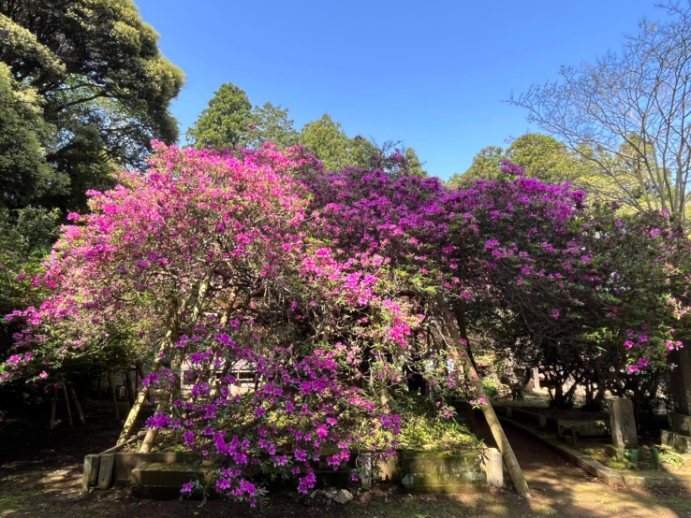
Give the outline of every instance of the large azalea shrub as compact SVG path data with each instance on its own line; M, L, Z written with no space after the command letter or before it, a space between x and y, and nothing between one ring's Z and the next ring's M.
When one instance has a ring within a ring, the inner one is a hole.
M114 190L89 193L91 213L71 216L35 284L47 294L41 305L16 311L9 317L25 324L0 374L2 380L47 379L80 363L107 365L119 357L142 362L150 371L144 382L158 404L149 426L167 430L186 447L217 463L215 489L254 503L262 490L253 474L260 472L292 478L302 493L316 485L315 468L323 459L335 469L348 464L353 450L395 448L402 419L392 401L405 391L405 379L415 375L423 378L441 418L454 414L447 398L462 395L479 407L486 403L472 388L472 332L482 329L495 351L512 351L574 374L607 372L607 378L588 378L606 388L664 364L664 353L682 345L671 323L683 320L688 304L688 270L681 266L688 243L661 214L650 220L625 222L588 210L584 193L569 186L544 184L507 162L502 178L477 182L461 189L448 189L437 180L351 168L330 173L298 148L280 152L274 147L225 154L157 145L147 173L124 173Z

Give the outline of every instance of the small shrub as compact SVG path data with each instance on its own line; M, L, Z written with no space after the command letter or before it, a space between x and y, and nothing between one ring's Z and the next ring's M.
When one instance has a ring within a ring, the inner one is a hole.
M399 447L406 449L437 450L470 449L480 446L481 442L464 424L458 422L454 416L448 414L448 407L433 404L430 400L419 396L414 396L400 399L397 410L401 415L401 429L399 437Z
M667 464L675 468L680 468L684 466L685 461L684 457L669 446L665 445L657 445L656 447L659 452L659 459L661 464Z

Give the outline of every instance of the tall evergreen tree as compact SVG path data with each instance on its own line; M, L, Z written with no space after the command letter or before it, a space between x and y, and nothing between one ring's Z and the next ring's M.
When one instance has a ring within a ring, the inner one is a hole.
M54 144L48 151L47 162L70 181L70 188L65 192L54 190L43 193L49 200L36 200L48 205L56 204L65 209L78 207L83 201L79 194L86 187L97 186L108 181L110 173L118 166L142 164L152 138L173 142L177 137L177 124L169 112L170 101L179 93L183 78L181 71L161 55L157 46L158 35L153 28L143 22L132 0L0 0L0 61L9 66L13 78L22 88L31 87L40 97L44 121L54 129Z

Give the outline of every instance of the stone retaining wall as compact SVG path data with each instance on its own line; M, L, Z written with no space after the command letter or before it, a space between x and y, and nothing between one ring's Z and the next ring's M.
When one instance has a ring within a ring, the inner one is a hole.
M401 483L411 491L448 493L457 492L470 485L503 485L503 471L500 453L493 449L475 449L462 451L436 451L402 450L395 456L378 462L368 475L376 480ZM84 462L83 483L84 490L94 487L106 489L114 485L139 487L148 479L148 471L162 472L154 477L157 487L163 487L165 480L170 479L171 485L179 488L179 472L189 479L192 472L191 466L199 465L199 457L189 453L172 452L144 453L117 452L98 455L87 455ZM337 472L317 471L319 477L329 483L347 484L348 477L346 472ZM214 468L210 466L203 472L207 473Z

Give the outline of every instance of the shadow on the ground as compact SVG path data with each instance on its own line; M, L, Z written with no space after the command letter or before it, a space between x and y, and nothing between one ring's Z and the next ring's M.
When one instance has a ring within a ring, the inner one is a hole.
M691 499L688 488L681 484L673 487L646 489L612 489L582 471L536 440L517 430L506 427L509 439L525 472L532 495L530 502L522 499L508 489L493 492L479 488L452 495L409 495L396 487L382 487L344 506L307 506L290 496L278 495L273 497L260 509L250 509L245 505L211 499L203 508L198 501L160 501L134 499L126 489L81 493L81 472L83 455L104 450L113 444L118 431L88 427L44 433L42 440L25 448L11 459L0 460L0 517L20 516L73 517L128 517L249 516L323 518L331 516L385 518L521 517L540 516L575 517L623 516L627 518L644 517L663 518L677 516L691 517Z
M566 460L538 440L504 423L505 430L528 482L532 497L529 502L520 502L514 509L516 514L509 513L504 516L600 516L652 517L660 518L678 516L691 517L691 488L688 479L679 478L667 470L667 475L675 479L674 483L661 486L634 488L612 488ZM478 419L478 432L488 444L493 445L490 433L482 419Z

